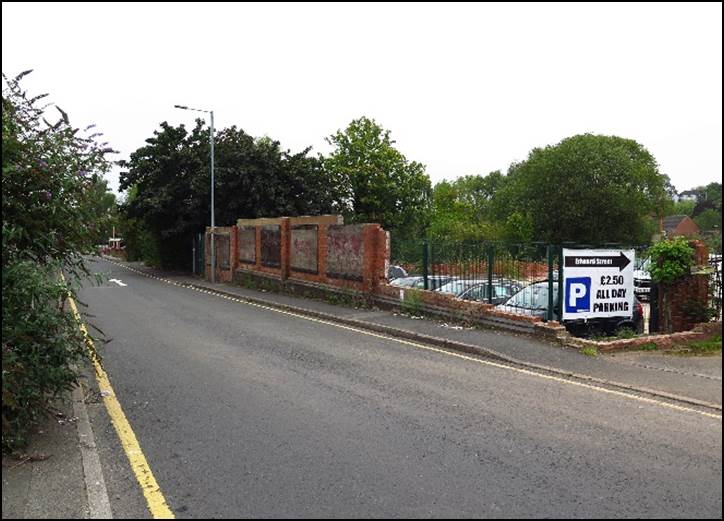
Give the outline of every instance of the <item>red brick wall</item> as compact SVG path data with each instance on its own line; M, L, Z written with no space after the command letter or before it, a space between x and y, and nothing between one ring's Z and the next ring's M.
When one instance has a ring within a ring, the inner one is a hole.
M691 313L692 306L708 306L708 291L709 275L691 275L668 287L662 287L659 296L660 323L663 331L679 332L691 330L699 321ZM689 241L695 252L694 265L706 265L708 261L708 247L700 241ZM667 313L664 303L666 298L669 304Z
M363 243L362 280L351 280L330 275L327 270L329 222L318 223L317 246L317 274L296 270L291 267L291 218L284 217L279 219L281 239L280 244L280 268L262 266L262 238L261 229L262 225L256 226L256 263L242 262L238 256L238 240L237 227L233 227L234 233L232 263L233 269L240 269L254 271L272 275L282 280L288 279L313 282L360 291L372 292L382 283L386 281L386 268L389 263L389 243L387 233L377 224L366 224L359 227L359 241ZM231 274L222 274L217 280L231 280Z
M220 259L217 254L215 276L217 282L231 282L233 271L237 263L238 253L237 239L238 240L236 225L230 227L215 227L214 229L218 238L218 234L229 234L229 248L228 269L223 269L219 266L222 264ZM205 279L211 280L211 240L210 235L212 228L207 226L205 237Z

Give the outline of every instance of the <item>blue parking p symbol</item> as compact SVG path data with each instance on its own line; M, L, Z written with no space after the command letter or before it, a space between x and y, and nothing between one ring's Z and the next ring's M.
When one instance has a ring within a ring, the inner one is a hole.
M571 313L590 312L590 307L591 297L590 293L591 287L591 277L566 278L565 293L565 309L566 313Z

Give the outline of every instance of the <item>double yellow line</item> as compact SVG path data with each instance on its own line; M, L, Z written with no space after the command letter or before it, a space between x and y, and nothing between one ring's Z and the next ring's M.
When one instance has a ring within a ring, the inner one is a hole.
M174 515L167 503L145 457L134 432L124 413L107 376L97 359L93 358L93 363L99 388L106 408L121 442L132 469L145 497L150 512L154 519L175 519ZM75 317L78 321L81 329L90 344L94 344L81 318L76 304L73 299L69 297L69 303Z

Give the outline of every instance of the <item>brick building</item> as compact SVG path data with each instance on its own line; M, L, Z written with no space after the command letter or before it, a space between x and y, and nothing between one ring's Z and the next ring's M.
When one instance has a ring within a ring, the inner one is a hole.
M691 238L697 237L700 232L699 226L689 217L685 215L676 215L672 216L668 216L661 220L660 231L668 238L672 238L678 236L683 236Z

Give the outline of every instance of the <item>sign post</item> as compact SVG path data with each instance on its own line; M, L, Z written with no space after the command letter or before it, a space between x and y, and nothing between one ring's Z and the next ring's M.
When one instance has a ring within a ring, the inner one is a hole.
M613 317L632 317L634 309L634 293L633 278L635 250L614 250L568 249L563 248L563 255L563 320L591 319Z

